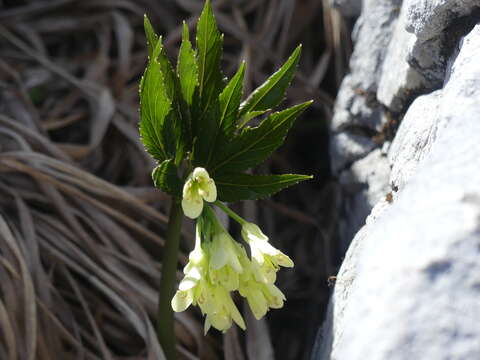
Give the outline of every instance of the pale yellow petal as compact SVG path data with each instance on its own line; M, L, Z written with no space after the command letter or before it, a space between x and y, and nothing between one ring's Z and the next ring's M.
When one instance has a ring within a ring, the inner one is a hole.
M199 190L200 195L202 196L204 200L208 202L212 202L216 201L217 197L217 191L215 183L212 179L211 179L201 184Z
M211 326L211 325L210 321L208 317L205 318L204 329L204 335L206 335Z
M243 238L248 242L253 241L259 240L268 241L268 238L261 230L256 224L247 222L242 227L241 233Z
M201 167L196 167L193 172L192 174L192 178L196 181L201 181L205 179L208 180L211 178L205 168Z
M192 302L193 298L192 293L191 291L177 291L173 298L172 297L171 303L172 309L176 312L181 312L185 310L189 307Z
M202 213L203 207L203 201L201 197L199 196L195 196L191 198L183 198L182 201L182 208L185 215L186 216L192 219L194 219L198 217Z
M179 285L179 290L182 291L186 291L196 286L198 282L198 279L186 276L182 280Z
M277 262L280 266L287 267L292 267L294 266L294 262L292 261L290 257L289 257L283 253L280 252L275 258Z
M246 326L243 318L241 314L233 301L233 300L230 299L230 301L228 305L230 312L232 318L238 326L244 330L246 329Z
M266 300L262 292L256 289L253 289L248 293L247 300L252 312L257 320L261 319L267 313L268 309L268 305Z

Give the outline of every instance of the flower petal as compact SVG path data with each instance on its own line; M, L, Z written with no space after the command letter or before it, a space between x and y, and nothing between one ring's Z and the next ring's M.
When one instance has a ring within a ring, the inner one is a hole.
M208 202L212 202L216 201L217 197L217 191L215 183L212 179L211 179L203 183L200 184L199 192L203 199Z
M268 241L269 238L265 235L257 225L253 223L247 222L242 227L241 233L243 238L248 242L253 241L259 240Z
M178 288L179 288L180 291L185 291L189 290L197 285L198 281L198 279L189 276L185 276L180 283Z
M208 180L211 178L205 168L201 167L196 167L193 172L192 174L192 178L196 181L201 181L205 179Z
M189 307L192 302L193 298L193 295L191 291L177 291L174 297L172 298L171 303L172 309L176 312L181 312L185 310Z
M185 198L185 196L182 200L182 208L185 215L186 216L192 219L194 219L198 217L202 213L203 207L203 201L201 197L199 196L193 196L190 198Z
M287 267L292 267L294 266L294 262L291 260L292 259L283 253L281 251L275 258L277 262L280 266Z

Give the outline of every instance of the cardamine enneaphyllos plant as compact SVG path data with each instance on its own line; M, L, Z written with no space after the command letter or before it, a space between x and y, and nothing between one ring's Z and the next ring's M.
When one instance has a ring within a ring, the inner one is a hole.
M247 222L223 203L264 198L312 176L290 174L278 175L253 175L245 172L266 160L283 142L295 119L310 105L310 101L276 112L271 112L283 99L296 69L301 49L299 45L281 68L244 100L243 85L245 63L241 64L235 75L229 80L223 76L220 66L222 53L223 36L219 33L211 6L207 0L198 22L194 49L189 39L189 30L184 22L181 45L175 70L168 59L160 37L154 31L147 17L144 22L149 58L145 72L140 84L140 134L147 151L154 157L159 165L151 172L155 186L173 196L164 251L160 286L157 333L168 360L175 357L173 325L173 311L183 311L191 305L198 305L205 317L205 332L212 326L224 332L235 322L245 330L245 323L232 298L232 293L236 291L246 299L255 317L260 320L270 308L281 308L285 299L283 294L274 284L280 266L293 267L292 260L269 243L268 238L257 225ZM175 293L176 268L181 224L183 215L196 220L196 241L184 271L184 277ZM211 205L218 207L241 225L244 244L248 245L250 256L242 244L234 239L219 221ZM256 127L247 126L252 119L262 116Z

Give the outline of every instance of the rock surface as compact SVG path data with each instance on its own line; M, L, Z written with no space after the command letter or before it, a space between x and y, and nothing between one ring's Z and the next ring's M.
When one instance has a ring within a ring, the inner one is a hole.
M364 0L362 6L362 13L356 22L353 34L355 46L350 63L351 73L344 78L337 98L332 121L331 163L333 172L337 175L344 190L342 214L339 226L342 230L340 248L345 250L353 235L358 229L374 204L385 194L381 193L373 194L366 183L360 183L352 189L350 179L356 175L350 174L352 164L368 155L370 151L380 146L373 135L380 133L389 121L389 115L384 107L377 99L378 86L382 73L382 67L397 19L401 4L401 0ZM378 159L384 166L388 166L388 161L386 157ZM343 180L349 181L344 184Z
M366 1L356 29L355 55L352 59L351 72L344 81L337 100L335 117L332 123L332 164L343 190L343 211L339 231L343 242L350 245L337 278L325 323L319 334L312 356L314 360L334 359L343 360L368 359L417 360L480 359L480 212L480 2L476 0L405 0L402 4L393 1ZM384 38L368 49L365 44L372 32L378 36L381 28ZM365 87L366 92L358 91L358 84Z
M362 0L330 0L330 5L333 7L338 9L343 16L348 17L357 17L360 15L362 6Z

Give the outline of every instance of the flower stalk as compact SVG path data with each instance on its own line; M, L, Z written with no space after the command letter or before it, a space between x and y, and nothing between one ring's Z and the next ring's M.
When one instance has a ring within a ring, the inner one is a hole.
M243 226L243 225L247 223L247 221L242 218L224 204L220 201L216 200L214 204L215 205L218 207L230 217L241 225Z

